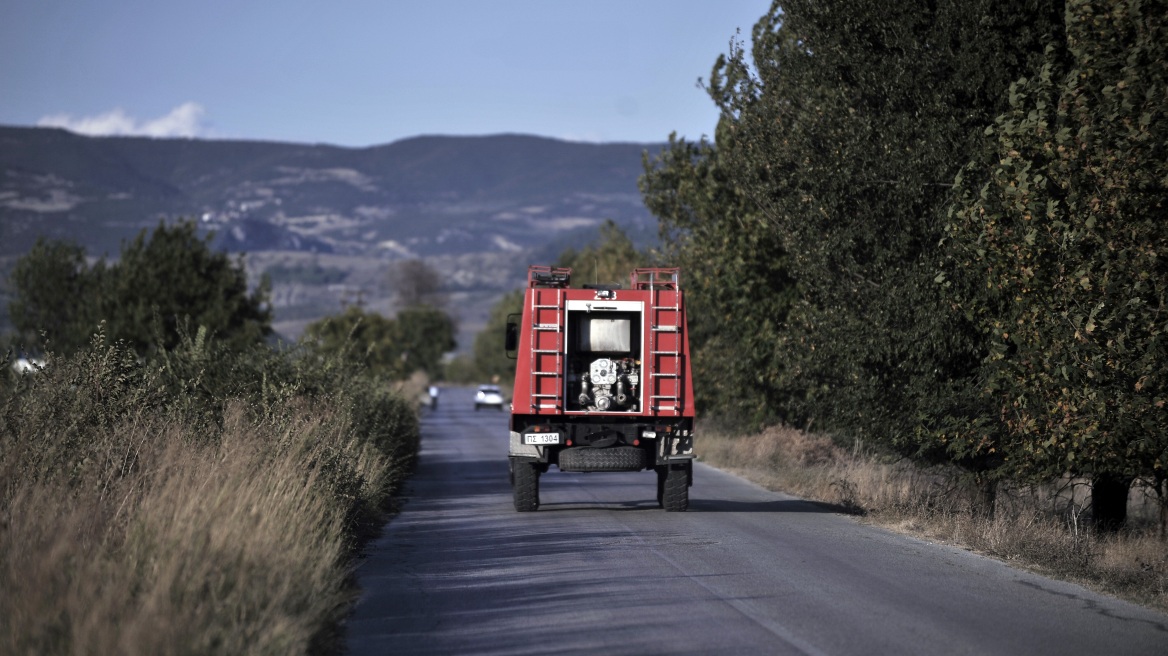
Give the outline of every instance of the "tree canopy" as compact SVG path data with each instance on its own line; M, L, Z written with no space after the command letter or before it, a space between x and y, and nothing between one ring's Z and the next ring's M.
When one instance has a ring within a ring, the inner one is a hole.
M105 272L105 262L99 262L92 267L88 264L82 247L65 242L39 239L30 252L16 262L11 275L15 295L9 306L10 316L24 345L31 348L44 348L46 341L61 352L71 353L87 344L100 320L101 285Z
M933 280L943 213L954 175L968 159L974 136L1004 107L1003 91L1043 50L1040 35L1051 30L1058 10L1052 5L1017 7L1003 3L823 3L794 0L779 3L754 27L752 52L737 47L716 63L707 89L722 111L716 144L673 146L645 168L646 203L660 216L672 247L716 276L692 290L698 299L726 309L714 334L695 332L699 362L710 344L743 344L745 353L722 349L719 360L744 363L734 396L723 395L715 405L736 416L733 405L756 389L753 419L816 426L859 437L878 437L908 454L934 452L933 435L947 416L962 411L953 392L965 388L979 361L976 334L950 313Z
M983 151L962 171L947 233L951 295L987 338L990 348L983 394L1007 434L1003 448L1018 472L1037 478L1069 472L1164 479L1168 476L1168 351L1164 339L1168 285L1168 115L1168 4L1133 0L1103 3L1078 0L1067 3L1065 43L1052 44L1040 69L1010 85L1009 106L983 133Z
M881 3L778 0L753 29L750 50L738 43L716 62L706 90L722 112L713 143L671 139L667 149L646 163L641 185L646 204L659 217L668 252L689 267L691 320L697 388L716 388L701 398L711 411L757 423L784 422L875 442L907 456L962 465L987 482L1000 475L1041 478L1070 473L1153 480L1165 490L1165 294L1168 78L1168 7L1163 0L1061 0Z
M785 320L796 293L795 283L788 270L785 248L773 231L759 229L766 220L734 175L731 154L737 146L728 121L722 121L716 134L718 149L708 142L690 143L671 135L667 148L653 161L646 152L640 187L647 206L659 219L666 260L682 268L691 343L700 345L692 351L696 401L699 410L745 426L758 426L782 415L773 400L781 396L775 335Z
M227 254L211 250L211 235L200 238L193 220L169 225L162 223L149 234L144 230L132 241L123 245L120 258L111 264L102 259L89 266L83 248L59 241L42 240L15 265L13 276L15 295L9 309L15 326L26 345L70 353L85 345L103 320L110 340L124 340L141 354L153 349L171 349L180 342L180 327L189 320L191 328L202 327L230 349L262 341L271 331L266 281L250 291L242 260L233 261Z
M352 305L342 314L321 319L308 325L301 341L313 343L318 353L329 356L340 355L364 364L372 375L393 379L404 379L415 371L422 370L433 379L442 378L442 357L456 347L454 323L444 311L423 305L404 309L393 319Z

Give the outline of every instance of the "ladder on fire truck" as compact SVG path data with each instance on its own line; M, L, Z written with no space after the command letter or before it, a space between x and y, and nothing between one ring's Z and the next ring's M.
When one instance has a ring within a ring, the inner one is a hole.
M531 289L530 374L529 378L531 410L536 413L542 410L563 411L564 388L565 289L570 283L571 269L537 265L531 265L528 274L528 284Z
M669 413L680 416L682 409L682 313L678 268L641 268L633 270L631 284L632 289L649 290L649 341L648 350L650 357L648 379L649 407L656 414Z

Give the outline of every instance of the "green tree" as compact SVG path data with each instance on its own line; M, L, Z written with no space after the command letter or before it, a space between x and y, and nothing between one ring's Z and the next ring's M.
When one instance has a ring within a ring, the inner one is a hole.
M442 361L445 354L456 348L454 323L444 311L424 305L404 309L393 319L352 306L342 314L321 319L308 325L301 341L313 344L317 352L326 356L339 356L363 363L373 375L393 379L404 379L415 371L424 371L433 379L441 379L443 371Z
M738 146L723 120L716 135L718 146L704 140L695 144L671 136L667 147L654 158L644 157L644 173L639 182L646 206L658 217L666 259L681 267L687 305L696 401L701 412L719 416L731 425L752 428L784 419L777 373L782 369L774 347L795 294L795 283L788 273L784 248L733 176L728 154Z
M1051 45L1044 68L1010 87L1008 108L985 133L985 153L964 170L949 228L951 295L984 332L991 346L983 394L1008 432L1003 445L1014 472L1041 480L1068 472L1091 475L1095 480L1096 520L1113 525L1123 520L1128 482L1138 476L1153 482L1164 499L1168 465L1168 352L1164 340L1166 298L1168 294L1168 224L1164 220L1168 203L1168 5L1164 1L1068 1L1065 41ZM1101 496L1114 498L1114 508L1100 501Z
M84 249L76 245L60 241L50 241L39 238L32 250L16 262L10 280L16 293L8 309L22 345L34 349L49 347L63 353L72 353L86 345L100 320L101 290L105 269L104 261L90 267L87 262Z
M509 316L521 314L525 290L519 289L508 293L492 306L488 320L483 330L476 336L473 348L473 364L481 380L499 380L505 385L510 385L514 381L516 361L508 357L504 349L505 329Z
M445 354L454 350L457 346L455 339L456 326L448 314L436 308L422 305L404 309L398 313L396 319L401 340L403 363L409 372L416 370L423 370L433 379L440 379L443 371L443 358Z
M271 310L267 303L268 286L266 279L254 290L249 292L243 260L233 262L226 253L213 251L210 246L211 235L199 238L195 221L189 220L170 225L161 222L148 239L145 229L122 249L120 260L112 267L106 283L102 314L108 323L110 337L129 341L140 353L151 347L169 350L179 343L178 326L188 318L196 326L203 326L228 348L238 348L261 341L270 334ZM155 335L155 316L161 321L161 335Z
M338 357L363 363L373 375L399 380L409 375L402 357L404 348L401 328L393 319L388 319L377 313L367 312L357 306L350 306L342 314L321 319L308 325L300 342L313 344L317 353L327 357Z
M977 135L1003 110L1008 83L1037 67L1047 40L1061 28L1060 2L1009 3L997 0L900 3L783 0L755 25L750 55L737 46L717 63L707 89L721 110L716 154L735 194L747 202L738 217L715 212L701 219L723 222L702 245L711 264L731 272L741 259L761 260L733 235L733 223L783 263L782 274L758 289L741 286L741 276L724 281L720 293L740 296L734 319L753 329L770 323L772 361L758 364L761 383L778 416L797 425L822 427L840 435L865 437L917 457L946 459L983 472L1001 460L991 443L951 450L949 426L984 409L975 392L985 345L979 332L950 305L935 282L952 180L977 145ZM790 292L793 279L798 296L786 307L767 307L760 299Z
M106 321L106 335L112 340L125 340L139 353L176 347L180 340L180 328L189 320L196 327L201 326L228 348L239 348L262 341L271 332L266 280L250 292L242 261L232 261L226 254L213 252L209 245L211 236L199 239L194 221L185 221L169 226L161 223L148 238L145 230L123 248L119 261L109 265L102 261L87 267L83 248L58 242L41 242L16 264L13 279L16 294L10 308L16 328L31 339L44 330L54 349L69 354L87 343L101 321Z

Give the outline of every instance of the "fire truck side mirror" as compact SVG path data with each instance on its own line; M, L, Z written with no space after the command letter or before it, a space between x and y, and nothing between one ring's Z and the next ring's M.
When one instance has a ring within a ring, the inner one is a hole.
M517 353L519 338L519 331L518 320L521 315L517 314L512 314L507 316L507 322L505 332L505 349L507 356L511 359L517 359Z

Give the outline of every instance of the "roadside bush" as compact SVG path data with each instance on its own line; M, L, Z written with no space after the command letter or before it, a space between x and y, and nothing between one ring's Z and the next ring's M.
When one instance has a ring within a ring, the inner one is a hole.
M412 464L419 434L413 408L382 383L348 364L304 349L278 352L259 346L232 356L202 332L184 336L176 349L144 362L126 342L108 342L102 333L73 357L50 358L44 371L21 375L6 373L0 383L0 590L0 653L302 653L324 649L353 597L348 583L349 561Z

